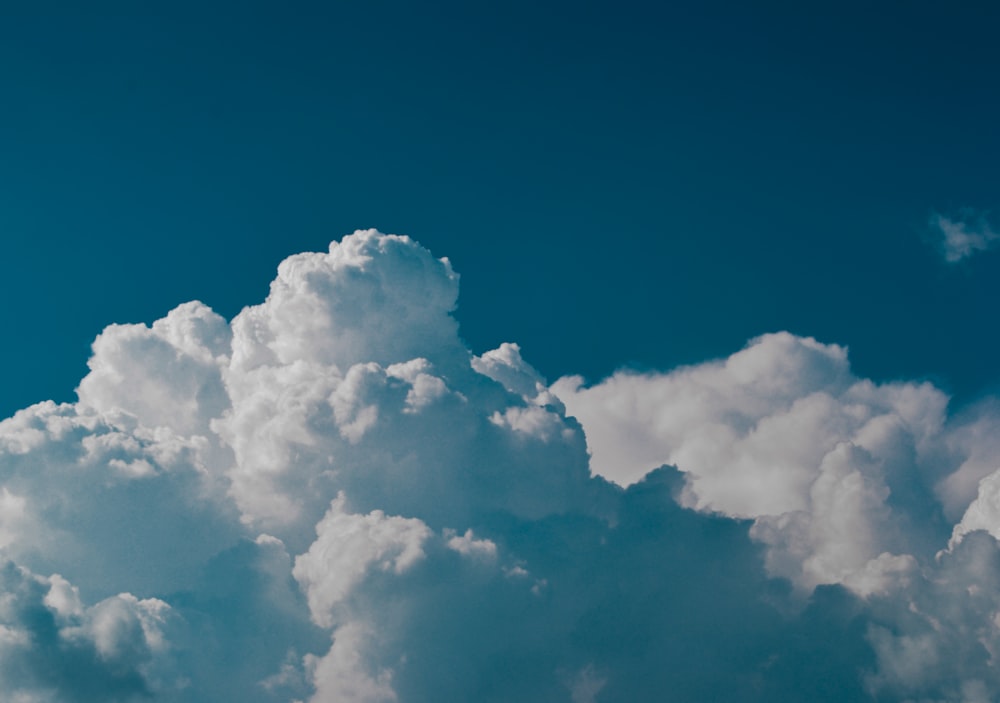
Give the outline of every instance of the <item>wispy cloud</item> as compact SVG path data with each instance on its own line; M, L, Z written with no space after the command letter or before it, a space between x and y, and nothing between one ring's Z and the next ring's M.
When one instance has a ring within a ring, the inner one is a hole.
M956 263L978 252L986 251L995 247L1000 243L1000 234L994 231L984 215L968 211L963 218L953 219L936 213L931 219L931 224L942 236L941 242L942 252L947 263Z

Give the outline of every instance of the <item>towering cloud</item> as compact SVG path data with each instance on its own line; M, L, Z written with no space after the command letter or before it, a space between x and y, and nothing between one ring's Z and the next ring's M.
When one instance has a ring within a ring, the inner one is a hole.
M926 383L875 384L852 375L845 349L784 333L762 337L727 359L661 374L620 373L590 387L574 376L548 384L511 343L475 357L461 340L454 317L459 279L450 266L407 238L366 230L332 243L328 253L297 254L282 263L267 299L227 322L201 303L183 304L152 325L112 325L99 336L76 404L39 403L0 424L0 698L25 703L56 701L533 701L600 702L660 700L666 690L677 700L990 700L1000 693L993 653L1000 645L1000 474L994 458L999 415L989 403L951 418L946 395Z

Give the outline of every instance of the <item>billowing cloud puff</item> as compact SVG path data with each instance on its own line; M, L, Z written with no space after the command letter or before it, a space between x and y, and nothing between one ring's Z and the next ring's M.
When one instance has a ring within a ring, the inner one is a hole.
M345 499L342 492L333 502L330 509L317 526L318 538L306 553L298 558L293 574L306 591L313 618L320 626L331 627L337 621L332 610L342 600L348 596L370 567L376 564L383 570L391 570L398 574L405 572L424 557L424 543L433 533L420 519L385 516L380 510L364 516L347 513L344 507Z
M751 535L768 546L767 561L771 574L786 577L807 590L824 583L843 583L863 595L886 588L886 580L913 567L910 555L927 558L940 549L951 528L945 517L959 517L975 496L975 482L997 467L979 460L988 446L983 435L996 436L997 414L981 412L975 423L948 419L946 395L928 383L873 383L852 375L844 348L784 333L763 336L727 359L659 374L619 373L589 388L577 377L562 378L551 388L585 427L595 472L626 485L662 463L675 465L686 477L680 502L693 509L753 520Z
M151 694L159 683L157 667L166 647L163 630L171 615L169 605L157 599L140 600L128 593L113 596L87 608L82 604L78 589L57 574L47 577L38 576L8 561L0 567L0 684L5 700L26 701L122 701Z
M511 343L475 356L462 342L453 316L459 281L451 266L407 238L365 231L282 263L267 299L227 322L201 303L183 304L152 325L114 325L101 332L75 404L39 403L0 423L0 698L15 701L462 701L614 702L661 699L666 690L677 700L989 700L1000 693L993 653L999 646L1000 468L995 463L997 413L988 402L952 418L946 396L928 383L873 384L852 374L845 349L785 333L762 337L727 359L659 374L619 373L590 387L572 376L549 385Z

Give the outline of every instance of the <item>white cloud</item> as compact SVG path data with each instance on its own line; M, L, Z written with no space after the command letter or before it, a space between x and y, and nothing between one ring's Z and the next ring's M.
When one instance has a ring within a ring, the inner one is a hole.
M974 699L1000 690L988 656L998 643L995 590L998 524L995 406L985 403L956 419L948 415L946 395L927 383L874 384L851 373L846 349L785 333L763 336L731 357L666 373L620 374L588 387L572 376L549 386L512 342L476 357L463 345L453 316L459 281L449 264L408 239L365 230L333 243L328 252L295 255L284 262L265 302L245 308L230 324L200 303L183 304L152 325L112 325L99 336L76 404L39 403L0 423L0 556L9 561L0 588L0 699L20 701L110 701L151 693L167 703L508 700L549 702L653 700L670 691L680 700Z
M1000 687L1000 672L995 663L1000 650L1000 553L995 540L982 531L970 534L953 548L925 567L926 571L889 595L875 600L868 636L878 660L878 668L867 677L868 686L877 695L900 699L966 701L995 700Z
M157 693L160 686L170 683L160 678L167 652L164 630L171 615L169 605L157 599L139 599L128 593L113 596L88 607L82 605L76 588L60 576L41 577L8 561L0 567L0 687L5 699L76 701L100 700L119 701Z
M840 582L862 593L883 586L883 578L875 575L882 566L896 574L904 554L926 555L939 548L943 527L934 525L942 510L959 516L974 498L969 481L955 482L956 471L982 476L977 459L990 444L983 437L995 435L972 428L997 427L998 415L985 411L974 423L947 417L947 396L928 383L873 383L852 375L844 348L784 333L762 336L729 358L660 374L619 373L589 388L573 377L561 379L551 387L586 429L593 471L627 485L652 468L666 463L676 466L686 477L680 501L693 509L755 520L750 533L767 546L767 564L772 574L787 577L808 590L819 584Z
M469 558L476 558L491 562L497 558L497 545L489 539L476 539L472 530L468 529L463 535L457 535L452 531L445 530L446 543L447 547Z
M1000 539L1000 467L997 470L982 479L979 484L977 497L969 506L959 523L955 525L951 539L950 546L954 546L967 534L976 530L981 530L990 534L995 538Z
M94 354L89 363L90 372L77 389L81 405L105 413L121 411L131 414L144 426L152 428L164 426L179 434L208 434L208 420L219 415L229 404L222 384L221 369L228 361L231 334L225 320L202 304L194 302L181 305L150 327L143 325L110 325L94 342Z
M256 368L305 362L334 367L343 372L356 363L373 362L384 365L424 357L435 363L466 354L457 337L457 324L449 313L455 308L459 282L447 259L436 259L405 236L384 235L368 229L332 243L328 254L309 253L292 256L281 263L265 303L244 309L233 321L232 367L244 373Z
M588 389L577 376L558 380L551 389L567 406L567 411L584 423L594 471L625 486L635 482L649 471L665 463L705 467L699 473L702 506L744 516L782 512L803 506L802 490L808 485L808 471L802 464L814 462L833 447L814 442L808 433L822 427L831 411L831 395L841 395L849 385L846 350L783 334L765 336L728 359L677 370L668 374L637 374L621 372ZM799 439L789 447L771 439ZM753 464L746 471L739 464Z
M949 218L938 214L931 218L931 225L940 232L943 238L941 244L945 261L949 263L956 263L978 252L986 251L995 247L1000 239L1000 234L996 233L983 216L975 216L974 220L970 217L958 220Z
M328 653L321 658L312 656L307 658L307 667L315 687L315 693L311 699L312 703L322 703L337 701L349 701L353 703L394 703L399 699L392 687L392 670L383 668L375 672L369 672L370 665L366 657L366 645L372 637L371 631L362 623L347 622L335 630L333 645Z
M316 527L318 538L305 554L296 559L293 574L305 591L314 620L322 627L332 627L335 622L333 610L362 579L370 567L403 573L425 557L423 545L432 535L432 531L420 520L386 515L380 511L374 511L366 515L355 515L346 511L344 496L342 492L332 503L329 511Z

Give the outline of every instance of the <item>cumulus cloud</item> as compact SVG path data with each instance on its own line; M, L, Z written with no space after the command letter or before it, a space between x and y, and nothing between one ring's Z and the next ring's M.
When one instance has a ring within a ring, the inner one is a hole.
M549 385L512 342L475 356L462 342L454 316L459 280L449 264L407 238L368 230L281 263L267 299L227 322L201 303L185 303L151 325L112 325L99 335L75 404L39 403L0 424L0 699L19 701L157 700L194 702L467 701L611 702L660 699L666 690L678 700L979 700L1000 694L993 653L998 641L1000 504L995 439L1000 415L989 402L952 417L945 394L927 383L873 383L852 373L845 348L784 333L763 336L726 359L663 373L620 373L590 386L572 376Z
M153 694L161 684L158 667L166 646L163 630L171 614L168 604L156 599L139 599L128 593L118 594L86 608L81 602L78 589L56 573L48 578L37 575L8 561L0 567L0 687L6 700L41 701L122 701Z
M575 376L558 380L551 388L585 427L594 471L625 486L662 463L674 465L685 475L682 504L693 509L753 520L750 534L767 546L767 561L771 574L787 578L806 590L825 583L847 584L862 594L883 588L884 580L911 564L908 555L929 556L938 550L949 531L946 512L959 517L976 496L974 483L950 480L963 467L979 480L985 472L969 463L983 451L982 433L969 432L969 423L948 418L946 395L928 383L876 383L852 375L844 348L784 333L762 336L729 358L658 374L619 373L588 388ZM997 428L997 415L985 412L977 422Z
M942 235L941 245L945 261L949 263L956 263L973 255L978 252L986 251L995 247L1000 239L1000 234L995 232L985 217L971 212L961 219L952 219L939 214L934 215L931 219L931 226Z
M420 519L385 516L381 511L374 511L365 516L346 513L344 494L340 493L316 528L318 537L305 554L297 558L293 574L306 592L313 618L320 626L332 627L336 621L333 612L334 607L350 593L371 566L375 565L384 570L391 570L398 574L405 572L425 556L423 546L433 533Z

